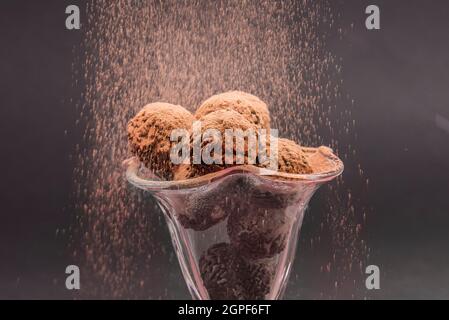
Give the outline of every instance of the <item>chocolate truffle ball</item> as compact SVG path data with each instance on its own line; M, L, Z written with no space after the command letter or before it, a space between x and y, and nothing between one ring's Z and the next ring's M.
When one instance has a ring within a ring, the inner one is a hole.
M201 119L206 115L219 110L232 110L241 114L245 119L253 124L258 128L265 129L269 132L270 126L270 116L267 105L265 103L255 96L241 91L230 91L222 94L215 95L206 100L202 104L197 110L195 115L197 119Z
M129 122L127 128L129 144L131 152L147 167L163 179L171 179L173 175L173 168L175 167L170 158L170 153L172 145L170 138L172 131L176 129L183 129L190 130L192 126L194 119L193 115L181 106L158 102L146 106L133 118Z

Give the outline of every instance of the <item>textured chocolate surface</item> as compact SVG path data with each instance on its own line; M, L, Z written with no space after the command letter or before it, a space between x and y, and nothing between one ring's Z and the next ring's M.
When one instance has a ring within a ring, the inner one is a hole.
M313 172L312 168L308 162L304 153L302 149L298 144L291 140L282 138L278 138L278 170L282 172L297 174L309 174Z
M158 102L147 105L133 118L129 121L127 129L128 135L128 139L131 153L137 156L142 163L148 168L164 179L171 180L173 176L174 166L170 158L170 152L172 145L170 138L172 131L176 129L181 129L190 130L194 120L193 115L181 106Z
M177 217L182 226L197 231L201 231L206 230L220 222L229 216L233 212L239 208L241 201L241 186L240 177L236 176L229 176L220 180L214 184L210 184L204 187L201 187L185 196L184 201L184 209L178 212Z
M248 93L237 91L231 91L212 96L202 103L202 104L197 110L195 114L196 118L200 119L206 115L219 110L232 110L239 113L247 120L259 128L263 129L270 130L270 116L267 105L257 97Z
M219 300L226 299L231 299L242 300L240 299L253 300L264 299L269 292L272 279L274 275L274 261L267 259L256 261L246 259L238 254L231 245L225 243L221 243L213 246L206 251L200 259L199 264L200 272L205 286L208 291L210 298Z
M210 155L222 161L220 163L208 164L204 163L203 158L199 164L192 163L192 167L187 178L194 177L218 171L231 166L237 165L235 157L237 153L237 147L234 139L232 146L233 146L232 153L234 159L232 163L226 165L226 146L225 131L229 129L235 130L239 129L243 132L250 132L247 130L252 130L255 135L257 132L257 126L252 123L236 111L224 109L209 113L200 118L201 124L201 136L195 136L192 134L192 139L191 144L192 148L196 145L200 145L202 154L206 147L207 148L213 145L218 141L211 137L204 138L203 134L209 130L217 130L221 135L221 154L217 155L214 154ZM245 138L244 153L244 164L248 164L248 153L247 138Z
M232 213L229 218L227 227L231 243L240 253L246 257L255 259L272 257L284 250L292 223L291 218L286 215L286 211L283 209L258 207L249 204L246 206L242 206L239 210Z
M214 300L222 300L227 299L236 300L245 299L244 291L237 278L236 270L239 263L236 259L238 259L233 253L232 248L227 243L220 243L209 248L202 256L199 261L199 268L203 281L204 285L208 291L210 298Z

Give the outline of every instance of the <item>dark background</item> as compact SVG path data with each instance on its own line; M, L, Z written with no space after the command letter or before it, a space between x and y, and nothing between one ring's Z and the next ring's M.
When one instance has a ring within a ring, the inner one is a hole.
M420 0L374 1L332 1L334 12L340 12L342 24L354 23L354 29L342 40L336 39L329 44L335 55L343 58L344 89L355 99L354 118L357 124L357 143L358 157L370 180L367 202L371 209L368 219L365 237L372 251L369 262L378 265L382 270L381 289L373 298L449 298L449 125L443 125L449 117L449 2ZM0 298L26 298L39 299L71 297L64 287L65 267L71 262L67 253L66 237L57 233L71 224L72 183L74 162L70 159L76 144L82 142L82 130L75 124L79 114L71 98L81 95L80 86L73 88L72 65L75 58L72 50L81 44L82 36L80 31L65 30L65 7L71 3L84 7L83 1L39 1L3 0L0 5L0 142L1 150L0 211ZM369 31L364 28L365 9L370 3L381 7L381 31ZM167 288L179 288L176 298L188 298L187 289L180 284L180 268L172 263L173 275L168 278ZM287 291L287 297L296 297L292 284Z

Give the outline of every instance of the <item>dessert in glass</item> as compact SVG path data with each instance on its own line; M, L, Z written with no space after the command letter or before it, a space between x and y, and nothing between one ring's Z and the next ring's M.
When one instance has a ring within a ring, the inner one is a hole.
M191 130L194 120L202 121L201 142L189 137L188 144L206 148L211 141L204 138L206 129L213 128L222 133L228 128L271 130L268 109L264 103L253 95L234 91L212 97L205 101L193 116L182 107L163 103L150 104L140 111L128 124L128 135L133 156L125 162L127 180L134 186L152 194L157 201L165 216L183 275L193 299L257 300L262 299L280 299L284 293L295 255L297 240L306 208L313 194L321 185L334 179L343 172L343 163L328 147L310 148L302 147L288 139L276 139L277 147L276 167L268 166L264 163L246 164L226 164L223 160L210 164L190 162L175 164L169 156L174 142L169 138L175 129ZM246 160L249 152L246 148L241 156ZM227 147L223 141L223 150Z

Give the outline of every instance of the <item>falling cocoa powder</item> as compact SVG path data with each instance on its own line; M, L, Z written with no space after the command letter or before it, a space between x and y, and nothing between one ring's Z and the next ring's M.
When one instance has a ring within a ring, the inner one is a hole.
M180 274L175 278L163 278L166 265L160 265L159 259L170 260L170 244L156 237L163 226L159 209L148 198L129 188L123 177L122 161L129 157L126 133L127 122L145 104L152 101L170 101L184 106L191 111L209 96L235 88L255 94L270 106L271 127L279 129L280 134L305 146L330 145L345 161L349 158L356 160L354 124L351 112L353 106L342 91L341 62L327 47L330 36L338 39L341 35L337 12L332 11L328 1L294 0L245 2L234 0L200 1L161 1L93 0L88 3L86 23L82 29L85 41L79 56L84 65L77 72L86 89L81 101L79 125L86 125L84 140L75 153L79 163L74 176L78 222L72 229L74 258L86 273L84 296L92 298L178 298L184 288L179 286ZM353 274L363 263L366 247L359 236L365 212L353 192L350 198L349 185L340 179L335 187L330 186L321 191L323 201L314 206L314 215L320 221L310 226L309 237L301 241L302 252L323 249L322 269L329 281L322 287L308 289L309 297L343 297L341 287L356 287ZM299 284L293 275L291 289ZM291 291L287 296L297 298L297 291ZM320 243L322 247L307 245ZM176 292L165 288L177 288Z

